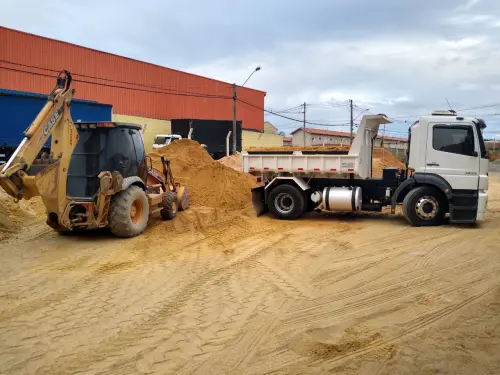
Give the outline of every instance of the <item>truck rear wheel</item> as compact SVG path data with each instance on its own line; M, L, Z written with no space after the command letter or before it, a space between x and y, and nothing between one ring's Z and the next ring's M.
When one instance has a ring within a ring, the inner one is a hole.
M176 217L176 216L178 209L178 204L177 193L175 192L169 191L164 193L163 192L162 208L160 212L161 216L163 220L170 220Z
M120 237L133 237L143 233L147 226L149 217L149 205L147 196L143 189L133 185L112 197L110 206L109 219L109 226L113 234Z
M275 187L270 193L268 199L268 207L273 216L282 220L294 220L301 216L306 211L306 201L303 192L299 191L296 187L286 184Z
M446 212L446 203L445 198L441 192L435 188L428 186L421 186L410 191L405 197L403 203L403 214L407 221L413 226L435 226L440 225L443 223Z

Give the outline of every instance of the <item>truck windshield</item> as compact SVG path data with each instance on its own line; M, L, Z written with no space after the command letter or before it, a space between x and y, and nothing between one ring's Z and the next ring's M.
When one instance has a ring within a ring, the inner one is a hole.
M154 140L154 144L161 145L168 145L170 143L171 137L157 136Z

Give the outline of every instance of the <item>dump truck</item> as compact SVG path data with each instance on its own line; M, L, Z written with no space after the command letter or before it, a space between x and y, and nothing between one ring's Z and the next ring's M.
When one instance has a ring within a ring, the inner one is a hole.
M401 205L404 216L412 226L433 226L442 224L447 213L451 224L468 224L485 219L488 196L488 155L482 135L483 130L486 126L482 119L458 116L455 111L441 110L421 117L409 127L407 159L405 169L385 168L381 178L372 178L372 166L374 143L380 125L392 122L386 115L364 115L358 131L348 152L323 151L265 151L242 152L242 170L259 177L263 185L252 190L252 200L258 216L269 211L277 219L292 220L298 218L307 211L381 211L383 207L391 207L391 214L395 213L397 205Z
M187 209L189 205L188 191L174 180L169 161L162 157L160 169L154 167L151 159L145 155L141 126L134 124L111 122L81 122L73 123L70 112L71 101L76 91L71 86L71 74L63 70L58 76L56 85L49 95L47 102L33 122L24 133L24 138L6 163L0 167L0 186L11 196L17 200L40 196L46 208L48 225L60 233L110 227L112 233L121 237L132 237L141 234L145 229L152 214L159 213L163 219L173 219L179 210ZM40 152L50 137L50 152Z

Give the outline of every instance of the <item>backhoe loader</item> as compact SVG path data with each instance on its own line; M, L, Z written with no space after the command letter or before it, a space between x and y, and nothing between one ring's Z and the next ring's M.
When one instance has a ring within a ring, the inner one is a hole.
M56 85L49 95L47 103L24 133L24 138L6 164L0 167L0 186L11 196L18 200L40 196L46 208L48 225L60 233L108 227L115 236L132 237L141 234L145 229L152 214L159 212L163 219L173 219L179 210L186 210L189 205L188 190L175 182L169 162L162 157L162 170L154 168L151 160L145 153L140 125L113 122L73 123L70 113L70 107L75 91L71 86L71 74L64 70L58 76ZM50 153L40 153L50 137Z

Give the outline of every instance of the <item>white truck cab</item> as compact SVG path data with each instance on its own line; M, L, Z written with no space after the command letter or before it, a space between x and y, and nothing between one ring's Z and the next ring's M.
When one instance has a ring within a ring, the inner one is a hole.
M428 180L438 178L444 180L449 186L451 197L450 215L453 221L459 222L471 220L473 216L478 220L483 220L486 210L488 182L488 155L483 139L482 132L485 126L484 122L475 118L458 116L454 111L434 111L431 116L423 116L410 127L408 169L413 171L417 179L424 177Z
M440 225L448 214L450 223L459 224L473 223L485 219L488 194L488 155L481 132L486 126L483 120L458 115L453 111L436 111L429 115L423 116L409 127L407 162L406 169L384 168L382 178L372 178L372 157L374 142L381 124L393 122L384 115L365 115L349 151L306 151L242 152L242 171L259 176L265 185L252 190L252 200L258 215L269 210L276 218L289 220L298 218L305 212L314 210L339 211L381 211L384 206L390 206L393 214L398 204L402 204L404 217L414 226Z
M157 134L154 139L154 142L152 148L155 149L169 145L172 142L176 140L182 139L182 136L174 134Z

